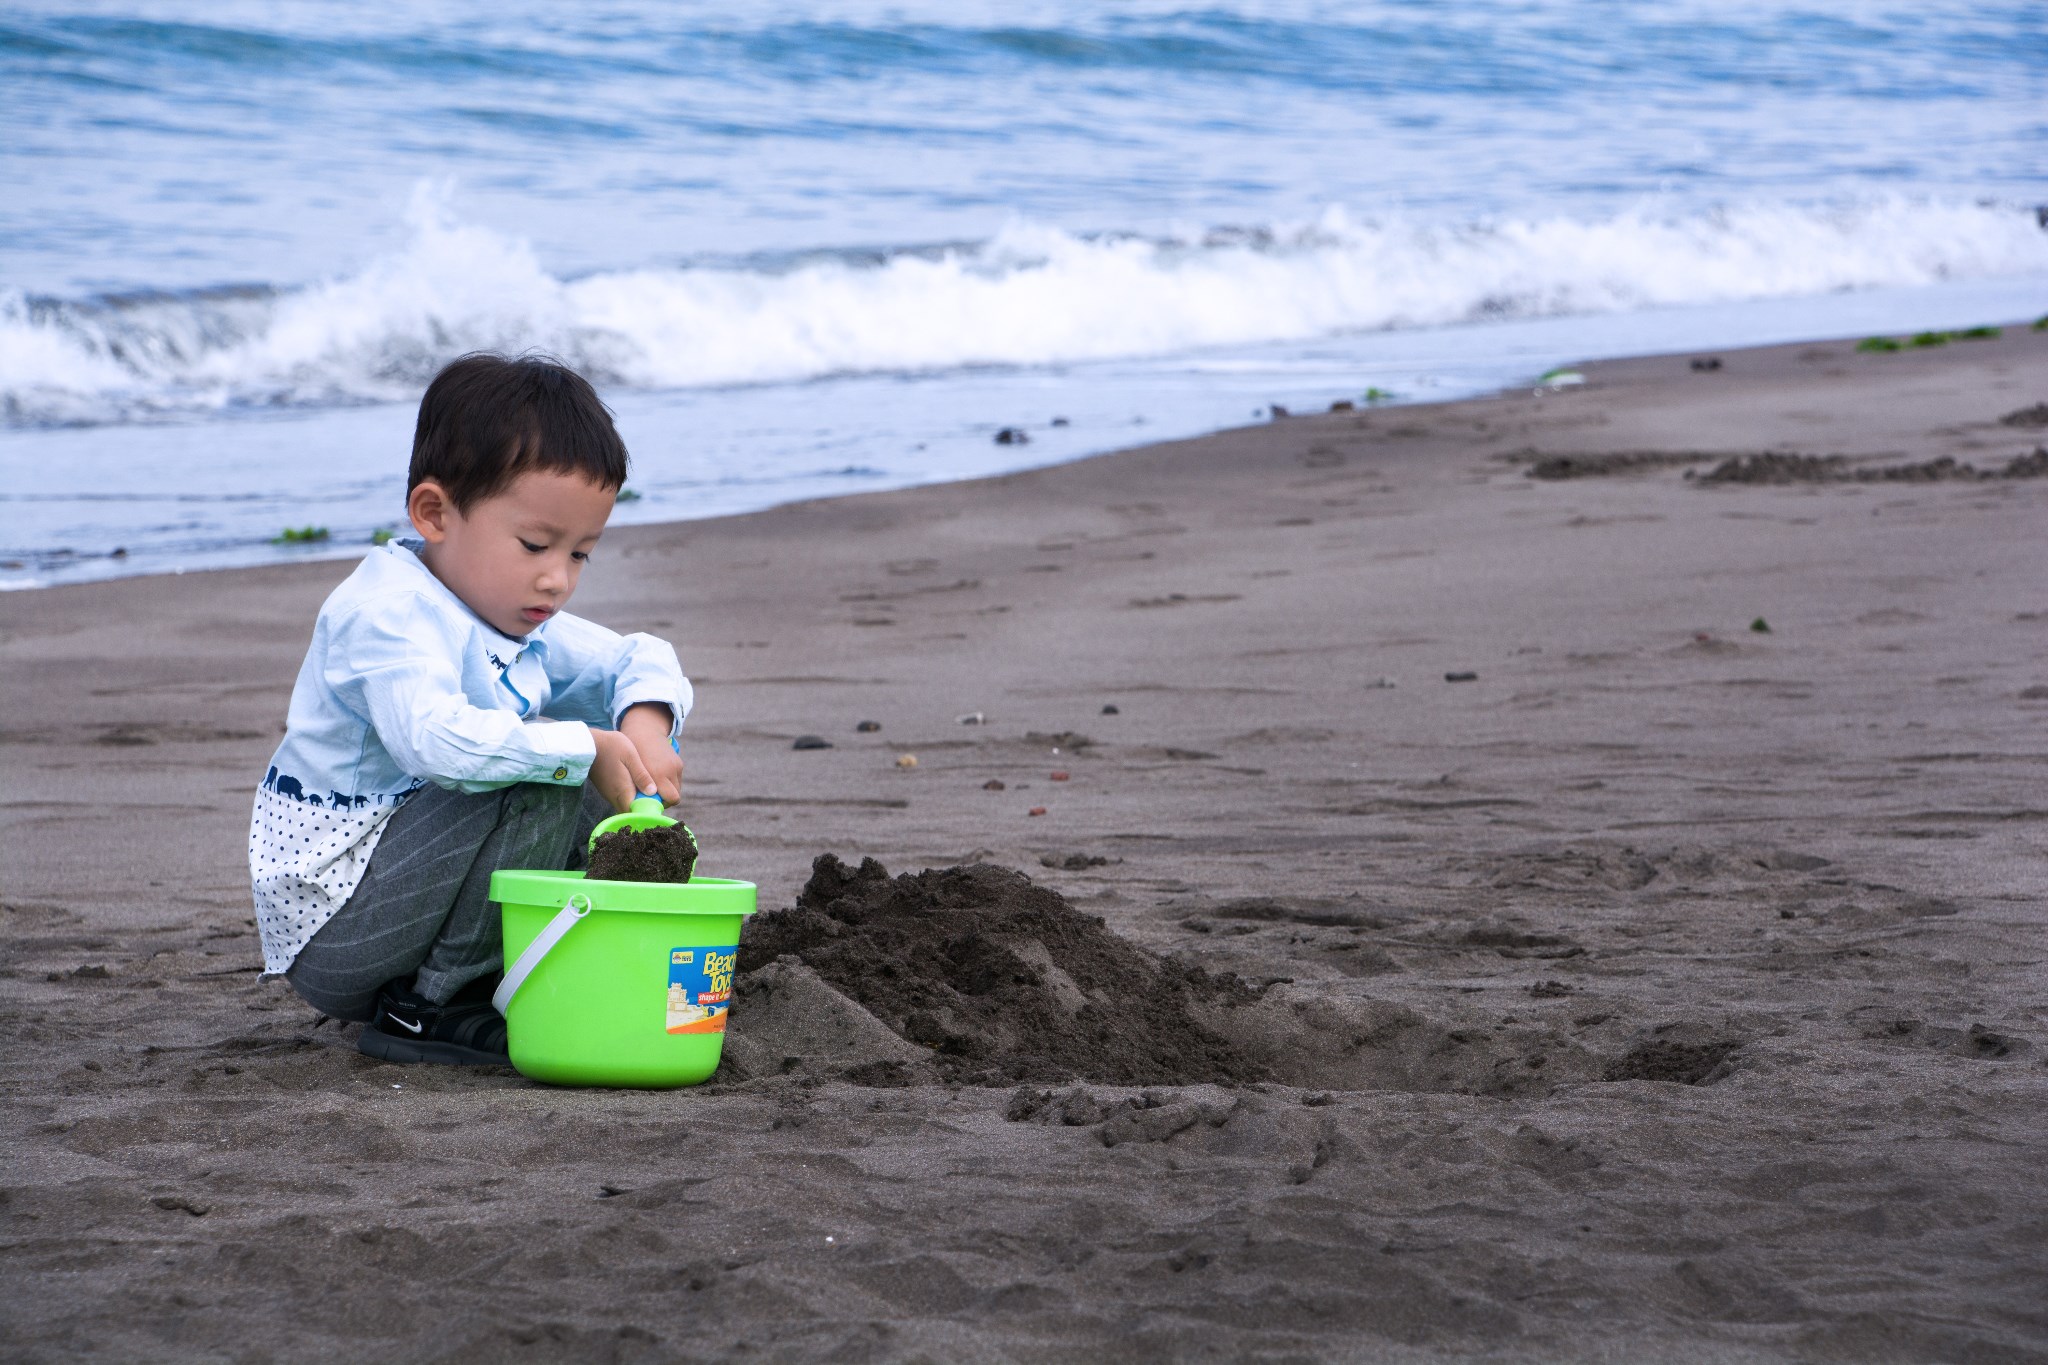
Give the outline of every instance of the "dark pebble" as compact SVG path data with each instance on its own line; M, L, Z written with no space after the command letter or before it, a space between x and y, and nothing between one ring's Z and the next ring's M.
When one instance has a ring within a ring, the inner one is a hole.
M1002 791L1006 789L1006 785L1001 779L991 779L983 784L983 789L989 791Z
M1066 427L1070 425L1069 419L1063 416L1056 416L1051 421L1050 425L1055 428Z
M167 1211L181 1211L196 1217L202 1217L210 1213L210 1206L198 1203L181 1196L157 1196L150 1201L155 1207Z
M1716 371L1722 368L1722 361L1717 357L1694 358L1690 363L1692 370L1698 372L1707 372Z
M803 735L796 738L792 746L794 750L808 750L829 749L835 746L819 735Z
M998 431L993 438L996 444L1008 445L1029 443L1030 437L1022 428L1006 427Z
M870 733L879 732L882 728L879 722L871 720L863 720L857 723L856 730L860 733Z
M1105 704L1101 710L1101 714L1106 715L1116 715L1121 713L1119 707L1113 704Z
M1455 671L1445 673L1444 678L1446 682L1454 683L1476 681L1478 677L1477 673L1472 671Z

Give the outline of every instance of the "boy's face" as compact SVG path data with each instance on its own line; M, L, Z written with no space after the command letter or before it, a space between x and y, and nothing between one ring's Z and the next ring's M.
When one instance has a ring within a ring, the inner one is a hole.
M564 606L576 588L583 564L601 536L614 504L616 491L573 473L533 470L519 474L505 490L458 512L437 482L425 479L413 489L407 504L414 527L427 542L421 557L435 575L485 622L506 635L523 638Z

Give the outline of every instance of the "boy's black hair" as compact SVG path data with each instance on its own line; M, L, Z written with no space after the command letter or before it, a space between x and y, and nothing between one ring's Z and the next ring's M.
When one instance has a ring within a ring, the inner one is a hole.
M459 512L503 491L519 473L535 469L579 474L607 488L620 488L628 475L628 453L614 426L611 413L584 378L551 358L531 354L514 359L482 352L461 356L442 369L427 387L419 408L406 494L426 479L440 483Z

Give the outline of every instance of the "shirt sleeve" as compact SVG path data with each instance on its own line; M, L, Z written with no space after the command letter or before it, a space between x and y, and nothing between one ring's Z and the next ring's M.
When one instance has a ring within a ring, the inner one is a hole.
M644 701L667 705L672 713L671 740L677 739L693 703L693 689L681 669L672 645L644 632L623 635L588 620L561 612L546 624L544 660L551 687L551 698L544 712L549 716L615 729L623 712Z
M408 773L454 791L480 792L528 781L581 786L596 754L589 727L576 721L526 722L511 712L473 706L464 693L457 659L446 645L444 627L416 597L374 603L346 619L329 643L325 682L333 694L367 720L394 761Z

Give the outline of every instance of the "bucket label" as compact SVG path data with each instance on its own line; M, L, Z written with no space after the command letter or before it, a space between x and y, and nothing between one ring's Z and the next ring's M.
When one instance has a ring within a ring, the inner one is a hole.
M679 947L671 950L666 1008L666 1031L670 1034L722 1033L725 1029L737 952L735 947Z

